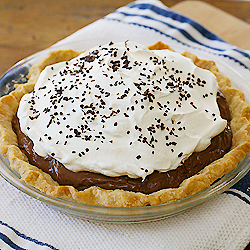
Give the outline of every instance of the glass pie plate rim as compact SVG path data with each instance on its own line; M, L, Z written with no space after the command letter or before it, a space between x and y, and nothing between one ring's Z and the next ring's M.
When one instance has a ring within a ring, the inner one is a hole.
M55 209L70 215L93 221L119 223L130 223L151 221L164 218L181 213L188 209L198 205L227 190L245 176L250 169L250 154L232 171L224 176L209 187L198 193L183 199L159 205L140 207L103 207L83 204L60 198L50 196L27 184L20 179L20 175L15 171L11 169L8 160L0 154L0 175L9 183L24 193L46 204ZM14 84L23 83L24 79L22 69L27 70L30 66L44 58L50 50L56 50L56 46L46 50L42 51L22 60L9 69L0 79L0 94L1 96L12 90Z

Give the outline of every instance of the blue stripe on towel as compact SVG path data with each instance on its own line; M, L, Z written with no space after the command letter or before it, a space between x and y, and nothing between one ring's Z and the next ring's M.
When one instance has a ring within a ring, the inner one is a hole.
M242 179L235 184L227 191L225 191L225 193L236 196L237 197L245 202L250 205L250 170ZM242 196L241 194L242 192ZM238 191L240 192L237 192Z
M12 227L5 223L1 221L0 220L0 225L6 226L7 227L13 231L16 235L25 240L35 243L37 245L41 246L45 246L53 250L58 250L57 248L53 247L53 246L46 243L41 242L37 240L27 236L21 233ZM12 241L9 237L2 233L0 233L0 239L1 239L7 244L10 246L15 249L24 249L20 247L13 242ZM14 246L18 247L16 248L12 247Z
M181 34L189 40L200 45L205 46L212 49L220 51L224 51L222 49L214 48L203 44L197 40L185 30L172 25L168 23L161 20L158 20L147 15L132 14L118 11L115 13L118 13L127 16L136 16L141 17L145 19L153 20L161 23L164 24L169 27L169 28L178 30Z
M3 241L12 248L18 250L27 250L25 249L20 247L13 242L9 237L4 234L0 232L0 239Z
M201 25L186 17L180 14L174 12L170 10L160 8L160 7L150 4L146 4L141 3L143 4L133 4L126 6L130 8L134 8L143 9L141 10L149 9L157 14L158 14L165 17L169 17L174 20L183 23L187 23L189 24L198 31L205 37L210 40L215 40L224 42L224 40L223 40L214 34L209 31Z

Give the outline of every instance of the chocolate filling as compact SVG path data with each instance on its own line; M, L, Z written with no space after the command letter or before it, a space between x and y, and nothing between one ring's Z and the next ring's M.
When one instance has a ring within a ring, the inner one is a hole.
M156 171L150 175L146 177L144 181L140 178L133 179L127 176L115 177L111 177L100 174L85 171L77 172L73 172L63 167L65 166L50 156L42 157L37 154L36 153L33 148L33 142L26 136L22 133L17 116L14 116L12 123L13 130L17 135L19 147L22 151L29 159L29 163L36 166L46 173L50 174L51 177L61 185L69 185L73 186L78 190L83 190L92 186L97 186L106 189L120 189L129 191L140 192L147 194L166 188L174 188L179 186L182 182L184 180L196 174L203 169L203 168L221 157L230 150L232 142L232 134L230 126L230 114L227 102L220 92L217 96L217 101L220 111L221 117L228 121L226 128L218 135L211 140L211 145L201 152L195 152L187 159L177 169L166 172L161 172Z

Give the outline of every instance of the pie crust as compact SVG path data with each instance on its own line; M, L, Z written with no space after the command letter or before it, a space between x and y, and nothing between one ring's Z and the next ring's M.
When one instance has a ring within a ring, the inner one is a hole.
M11 122L13 117L16 113L21 99L23 95L32 91L41 71L47 66L62 61L66 61L78 56L80 52L69 50L61 50L59 51L51 52L47 58L41 62L31 67L28 76L29 79L27 83L21 85L17 85L15 90L8 95L0 98L0 153L9 159L11 168L16 171L21 175L21 180L47 194L53 196L75 201L76 202L92 205L112 207L128 207L152 205L160 204L177 200L190 196L209 187L212 183L237 167L238 163L246 157L250 151L250 109L249 105L245 103L244 94L240 91L231 87L229 79L225 76L219 73L215 63L211 61L202 60L189 52L184 52L183 55L192 59L196 66L210 70L217 78L219 85L219 89L225 97L228 103L231 116L231 127L233 135L232 147L230 151L221 158L207 166L197 174L183 181L178 188L172 188L164 189L148 195L142 193L138 193L120 190L107 190L94 186L82 191L77 190L71 186L61 186L48 175L38 168L30 164L27 158L18 147L17 136L13 131ZM154 45L150 46L149 49L173 49L159 41Z

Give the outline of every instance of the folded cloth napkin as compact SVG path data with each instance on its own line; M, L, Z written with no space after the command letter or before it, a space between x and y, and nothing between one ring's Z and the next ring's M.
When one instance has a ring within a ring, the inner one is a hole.
M0 249L58 249L62 250L75 249L203 249L244 249L250 240L250 172L235 185L226 192L213 198L208 201L181 214L154 222L135 224L122 224L100 223L82 220L53 209L38 200L32 198L13 187L2 178L0 178L0 188L1 192L0 207ZM184 16L170 10L159 1L150 1L144 0L134 2L81 29L65 39L52 46L52 50L59 46L66 48L79 49L85 49L94 45L120 41L131 40L150 45L160 40L169 45L179 52L188 50L204 58L216 60L220 70L229 76L233 84L237 84L243 91L250 91L245 79L250 79L250 54L224 41L197 23Z

